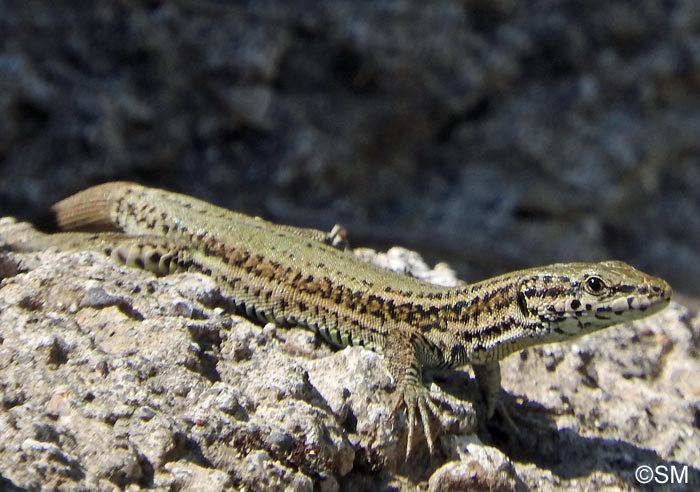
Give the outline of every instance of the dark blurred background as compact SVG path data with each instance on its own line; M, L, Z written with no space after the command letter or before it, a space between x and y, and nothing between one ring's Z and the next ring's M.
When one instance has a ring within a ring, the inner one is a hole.
M336 221L347 226L353 244L380 247L398 243L418 250L431 261L448 260L467 281L514 268L559 261L617 258L669 279L677 290L700 294L700 3L696 0L563 1L473 0L358 0L242 1L154 0L74 1L0 0L0 214L43 223L49 204L88 185L119 178L167 188L277 221L329 229Z

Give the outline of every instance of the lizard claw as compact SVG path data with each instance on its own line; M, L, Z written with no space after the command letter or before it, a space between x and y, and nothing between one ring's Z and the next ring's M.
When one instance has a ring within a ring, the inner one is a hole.
M417 427L422 429L423 434L428 446L428 450L431 455L435 453L435 439L445 432L440 417L441 408L447 408L453 413L468 419L467 427L474 427L476 422L474 413L467 410L463 404L464 402L453 401L444 393L430 391L421 385L407 385L399 392L392 410L392 416L396 416L404 408L406 412L407 437L406 452L403 460L408 461L412 454ZM431 424L434 420L438 422L438 433L433 432Z
M432 399L428 391L422 387L410 385L405 388L401 392L398 397L392 413L396 415L400 410L405 408L407 428L408 432L405 458L407 461L411 454L414 440L416 427L421 426L428 445L429 452L432 454L434 450L434 443L431 428L431 420L438 419L438 411L436 403Z

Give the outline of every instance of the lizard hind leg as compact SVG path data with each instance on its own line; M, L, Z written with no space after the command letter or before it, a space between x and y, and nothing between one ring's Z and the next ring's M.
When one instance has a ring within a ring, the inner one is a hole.
M126 237L115 243L113 247L104 251L110 256L120 262L132 267L144 269L158 276L162 276L186 270L190 255L190 251L188 247L176 241L155 236L138 236L136 237Z
M182 242L158 236L131 236L121 233L94 233L76 232L49 234L37 233L30 237L18 242L9 245L10 249L18 252L39 251L50 248L55 248L60 251L95 251L105 254L118 262L131 267L143 269L160 276L187 270L192 254L191 249Z

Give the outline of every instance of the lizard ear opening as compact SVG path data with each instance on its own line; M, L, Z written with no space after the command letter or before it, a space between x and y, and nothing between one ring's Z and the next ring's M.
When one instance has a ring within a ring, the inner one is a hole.
M519 291L517 295L517 304L523 316L527 316L529 313L529 311L527 303L527 299L525 295L522 291Z

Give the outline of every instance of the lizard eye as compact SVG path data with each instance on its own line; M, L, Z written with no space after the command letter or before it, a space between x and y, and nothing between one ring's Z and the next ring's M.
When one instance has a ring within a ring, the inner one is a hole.
M599 295L603 293L607 288L606 284L604 282L600 277L594 276L588 276L585 281L585 287L587 291L591 294L595 295Z

